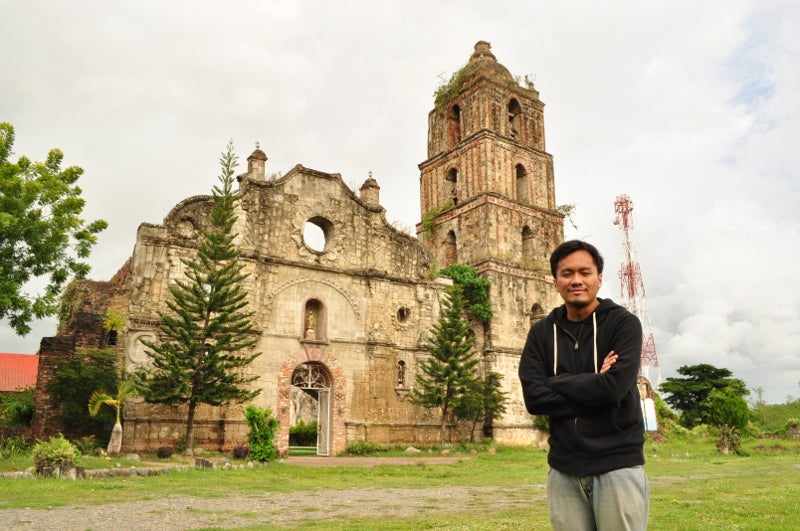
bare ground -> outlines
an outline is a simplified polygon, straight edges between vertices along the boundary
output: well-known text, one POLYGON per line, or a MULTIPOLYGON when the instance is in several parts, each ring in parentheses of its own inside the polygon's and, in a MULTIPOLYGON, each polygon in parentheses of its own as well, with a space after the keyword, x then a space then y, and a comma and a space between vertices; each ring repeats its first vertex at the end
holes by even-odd
MULTIPOLYGON (((117 530, 156 530, 255 527, 266 529, 301 528, 304 521, 336 520, 341 517, 354 518, 400 518, 424 514, 430 516, 452 512, 455 507, 469 509, 477 514, 493 512, 504 509, 531 507, 533 500, 543 500, 545 495, 544 484, 528 484, 510 488, 457 486, 417 489, 396 488, 384 489, 371 487, 277 494, 273 493, 238 495, 209 499, 184 496, 174 496, 153 500, 108 504, 100 506, 76 505, 45 510, 13 509, 0 511, 4 529, 45 530, 65 531, 107 528, 117 530)), ((286 459, 289 464, 311 467, 397 465, 422 463, 431 464, 445 464, 467 459, 463 457, 400 457, 392 458, 303 456, 286 459)))

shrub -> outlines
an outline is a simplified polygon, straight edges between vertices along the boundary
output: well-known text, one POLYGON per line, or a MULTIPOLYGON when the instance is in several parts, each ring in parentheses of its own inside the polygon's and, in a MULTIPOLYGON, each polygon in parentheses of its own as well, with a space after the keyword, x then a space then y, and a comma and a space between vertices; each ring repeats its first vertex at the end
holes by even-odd
POLYGON ((249 455, 250 451, 249 447, 245 444, 237 444, 233 449, 233 455, 234 459, 246 459, 249 455))
POLYGON ((550 418, 546 415, 537 415, 534 417, 533 424, 534 428, 544 431, 549 432, 549 424, 550 418))
POLYGON ((248 437, 250 456, 252 459, 262 462, 267 462, 277 457, 277 451, 274 444, 274 437, 277 430, 278 424, 277 420, 273 417, 270 409, 262 409, 252 405, 247 405, 244 410, 246 420, 250 430, 248 437))
POLYGON ((97 447, 97 443, 95 435, 87 435, 71 442, 77 447, 81 455, 91 455, 97 447))
POLYGON ((47 441, 40 441, 33 447, 32 456, 37 473, 41 473, 42 469, 46 467, 59 467, 65 464, 73 464, 78 461, 80 454, 77 448, 60 434, 51 438, 47 441))
POLYGON ((302 420, 299 420, 295 425, 290 428, 290 446, 312 446, 316 445, 316 442, 318 430, 318 425, 317 420, 307 424, 302 420))
POLYGON ((157 457, 162 458, 168 458, 172 456, 174 451, 173 446, 164 446, 158 447, 156 453, 157 457))
POLYGON ((374 443, 370 443, 363 441, 355 441, 347 445, 346 452, 347 454, 357 456, 370 456, 385 451, 385 450, 380 444, 374 443))
POLYGON ((19 436, 13 436, 0 439, 0 458, 6 459, 10 457, 22 454, 26 452, 30 449, 30 444, 26 438, 19 436))
POLYGON ((19 392, 0 394, 0 417, 7 426, 18 428, 31 426, 35 408, 35 388, 31 387, 19 392))
MULTIPOLYGON (((181 434, 175 441, 173 446, 176 453, 182 454, 186 451, 187 447, 186 436, 185 434, 181 434)), ((192 448, 193 452, 197 447, 197 441, 194 439, 192 448)))

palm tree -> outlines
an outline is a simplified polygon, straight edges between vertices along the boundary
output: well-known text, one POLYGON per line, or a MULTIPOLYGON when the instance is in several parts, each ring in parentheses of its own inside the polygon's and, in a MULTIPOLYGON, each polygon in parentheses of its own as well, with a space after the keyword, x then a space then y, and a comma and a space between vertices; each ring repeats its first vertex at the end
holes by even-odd
POLYGON ((123 431, 120 416, 122 406, 127 398, 137 394, 135 386, 132 381, 122 381, 119 386, 116 397, 111 396, 103 390, 95 390, 90 397, 88 404, 89 414, 94 417, 99 411, 100 407, 104 404, 108 405, 116 409, 116 421, 113 427, 107 450, 107 454, 111 456, 119 454, 121 450, 123 431))

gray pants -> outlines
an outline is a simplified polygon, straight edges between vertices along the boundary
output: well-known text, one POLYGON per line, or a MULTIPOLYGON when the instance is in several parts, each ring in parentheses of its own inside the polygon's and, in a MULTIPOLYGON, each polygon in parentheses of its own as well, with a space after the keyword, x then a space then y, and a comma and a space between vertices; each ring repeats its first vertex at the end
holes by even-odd
POLYGON ((547 492, 550 520, 555 531, 587 531, 591 530, 604 531, 644 531, 647 527, 649 507, 649 486, 643 465, 617 470, 595 476, 579 477, 567 475, 551 468, 547 479, 547 492))

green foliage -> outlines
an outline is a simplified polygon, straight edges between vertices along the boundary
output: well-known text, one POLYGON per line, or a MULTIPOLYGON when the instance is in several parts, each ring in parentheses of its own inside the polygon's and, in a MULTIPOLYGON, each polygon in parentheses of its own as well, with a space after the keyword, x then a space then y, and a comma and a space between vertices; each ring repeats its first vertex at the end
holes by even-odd
POLYGON ((759 397, 751 407, 750 414, 752 421, 758 425, 765 433, 773 435, 785 436, 786 432, 787 420, 794 418, 800 418, 800 399, 793 399, 781 404, 766 404, 761 396, 763 391, 758 388, 754 390, 759 397))
POLYGON ((112 308, 108 308, 104 317, 103 326, 105 330, 114 331, 118 332, 122 330, 126 320, 126 316, 118 312, 112 308))
POLYGON ((0 419, 3 425, 14 428, 30 427, 32 422, 35 410, 35 388, 31 387, 19 392, 7 393, 0 394, 0 419))
POLYGON ((579 228, 575 222, 573 217, 575 213, 576 208, 576 204, 563 204, 556 206, 556 211, 567 219, 575 230, 579 230, 579 228))
MULTIPOLYGON (((184 453, 189 447, 187 443, 187 439, 186 434, 182 434, 177 437, 174 443, 174 450, 180 454, 184 453)), ((194 440, 191 447, 193 449, 197 447, 194 440)))
POLYGON ((371 456, 380 453, 386 452, 387 448, 383 445, 376 443, 370 443, 363 441, 355 441, 348 444, 346 448, 346 454, 354 456, 371 456))
POLYGON ((488 372, 484 377, 479 376, 470 382, 466 393, 456 401, 453 410, 455 415, 459 418, 474 423, 470 433, 470 442, 473 442, 475 426, 478 422, 483 422, 484 430, 484 436, 488 437, 492 436, 491 428, 493 419, 503 414, 506 410, 508 399, 506 395, 502 390, 502 375, 496 372, 488 372))
POLYGON ((47 387, 53 409, 60 411, 55 417, 69 437, 78 438, 82 436, 93 435, 103 441, 107 440, 107 427, 115 422, 113 411, 103 411, 94 418, 89 415, 86 408, 92 393, 97 389, 117 389, 119 379, 116 364, 117 359, 112 349, 89 349, 58 360, 53 377, 47 387))
POLYGON ((732 388, 712 389, 703 404, 708 413, 708 423, 718 429, 719 433, 718 449, 723 453, 727 453, 738 450, 741 442, 739 433, 746 428, 749 421, 749 411, 746 401, 732 388))
POLYGON ((538 415, 534 417, 533 424, 535 428, 544 431, 549 432, 549 420, 550 420, 548 415, 538 415))
POLYGON ((452 74, 449 78, 445 79, 444 75, 440 75, 440 83, 434 93, 435 105, 438 106, 441 104, 451 102, 459 93, 464 79, 476 69, 475 63, 469 63, 452 74))
POLYGON ((277 451, 274 443, 274 439, 278 426, 277 420, 273 417, 270 409, 262 409, 252 405, 247 405, 244 410, 246 420, 250 430, 247 437, 250 450, 250 457, 256 461, 267 462, 277 457, 277 451))
POLYGON ((120 383, 115 395, 111 395, 102 390, 97 390, 92 393, 88 402, 88 409, 91 416, 96 416, 102 405, 107 405, 115 409, 116 415, 116 419, 112 430, 107 449, 108 455, 117 455, 121 450, 123 431, 121 420, 121 410, 127 398, 137 395, 138 392, 133 381, 127 380, 120 383))
POLYGON ((21 455, 26 453, 30 450, 31 446, 29 442, 25 437, 19 436, 12 436, 8 437, 0 437, 0 458, 4 460, 12 457, 21 455))
POLYGON ((58 466, 64 464, 73 464, 77 462, 80 457, 79 450, 61 434, 57 436, 52 437, 47 441, 40 441, 32 448, 32 456, 37 472, 44 467, 58 466))
POLYGON ((437 217, 442 213, 454 207, 454 201, 449 200, 429 210, 422 215, 421 226, 423 233, 427 236, 432 236, 436 217, 437 217))
POLYGON ((482 323, 487 323, 493 315, 489 296, 489 292, 491 284, 488 280, 481 278, 473 267, 462 264, 452 264, 440 270, 440 274, 448 277, 452 279, 455 285, 460 286, 470 315, 482 323))
POLYGON ((13 125, 3 122, 0 126, 0 240, 0 269, 3 273, 0 283, 0 319, 7 318, 16 333, 23 336, 30 331, 29 323, 34 319, 57 314, 59 307, 59 296, 70 276, 83 277, 91 270, 86 260, 97 241, 97 235, 107 227, 107 223, 100 219, 87 224, 81 217, 85 202, 81 197, 82 190, 76 184, 83 172, 81 168, 74 166, 61 170, 63 154, 58 148, 50 151, 45 162, 32 162, 23 155, 15 164, 10 161, 15 137, 13 125), (30 280, 47 277, 47 283, 41 293, 31 295, 25 290, 30 280))
POLYGON ((235 207, 239 195, 233 191, 234 171, 238 161, 230 141, 220 159, 221 168, 220 185, 213 188, 214 204, 210 212, 210 225, 201 238, 196 259, 182 259, 187 271, 185 279, 179 279, 170 287, 171 299, 167 301, 169 312, 160 312, 163 342, 143 341, 152 360, 152 367, 136 371, 135 377, 141 393, 148 402, 168 404, 188 404, 186 434, 190 448, 193 443, 195 410, 200 403, 216 406, 232 400, 244 402, 256 396, 261 389, 251 390, 249 384, 257 379, 258 375, 247 376, 246 369, 260 353, 245 354, 258 341, 252 333, 252 311, 245 311, 248 303, 243 281, 247 278, 234 241, 235 207))
POLYGON ((290 446, 312 446, 316 444, 318 429, 318 424, 316 420, 306 424, 302 419, 290 428, 289 442, 290 446))
POLYGON ((91 416, 96 416, 102 405, 107 405, 115 409, 116 417, 116 423, 121 423, 121 417, 120 413, 125 401, 128 397, 136 396, 138 392, 133 381, 126 380, 121 382, 118 387, 117 392, 113 395, 106 393, 105 390, 97 390, 92 393, 88 402, 88 409, 91 416))
POLYGON ((420 364, 420 373, 417 378, 417 386, 410 395, 410 399, 413 404, 429 408, 438 408, 441 414, 440 435, 444 444, 448 416, 459 401, 475 387, 477 359, 474 349, 474 339, 470 333, 469 323, 464 316, 464 300, 461 288, 457 283, 447 288, 439 320, 432 327, 433 336, 426 339, 424 347, 429 354, 420 364))
POLYGON ((71 441, 79 451, 80 455, 91 455, 98 447, 98 443, 94 435, 88 435, 75 440, 71 441))
POLYGON ((732 373, 726 369, 717 368, 708 364, 699 364, 697 365, 680 367, 677 372, 686 378, 669 377, 660 387, 660 392, 670 395, 664 398, 668 404, 680 412, 680 422, 684 427, 691 428, 697 425, 708 423, 709 409, 705 401, 711 391, 715 389, 723 389, 731 387, 733 392, 741 396, 750 394, 742 380, 732 378, 732 373))
POLYGON ((749 411, 746 401, 733 389, 729 388, 712 390, 704 402, 704 406, 708 411, 708 423, 713 426, 729 426, 741 430, 745 429, 749 421, 749 411))

